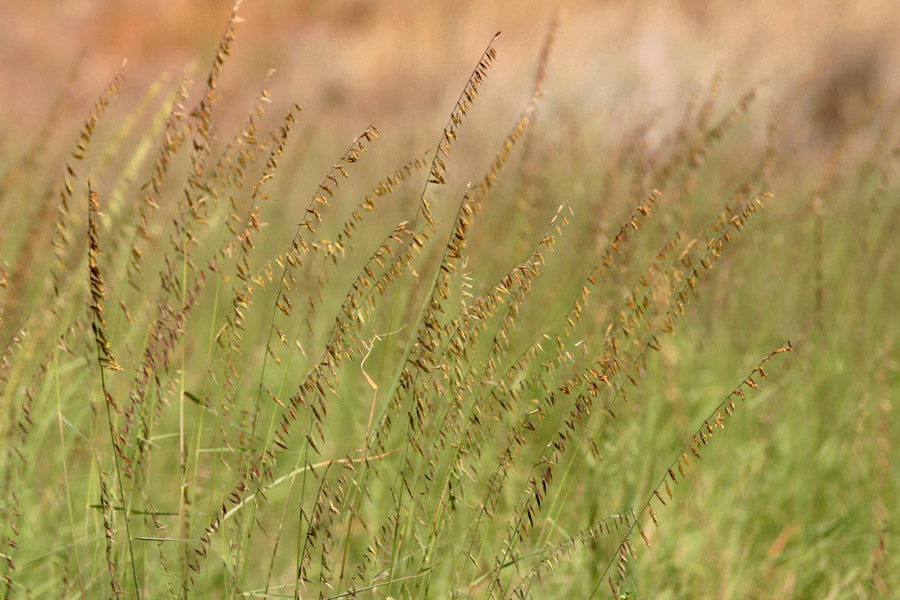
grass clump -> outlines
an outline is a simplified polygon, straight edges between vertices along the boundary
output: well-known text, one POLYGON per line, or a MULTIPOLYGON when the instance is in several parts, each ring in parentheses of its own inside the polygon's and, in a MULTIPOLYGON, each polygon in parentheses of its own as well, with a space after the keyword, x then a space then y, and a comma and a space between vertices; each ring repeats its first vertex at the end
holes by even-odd
POLYGON ((897 586, 891 555, 894 494, 892 392, 897 390, 896 328, 884 278, 897 267, 894 110, 875 105, 863 125, 879 132, 860 149, 850 131, 820 173, 813 167, 795 182, 775 118, 760 148, 741 142, 760 88, 752 88, 722 110, 716 79, 660 142, 651 145, 646 125, 614 143, 600 167, 589 161, 577 128, 537 129, 555 26, 549 28, 529 97, 471 183, 459 184, 461 138, 477 134, 471 119, 498 57, 498 33, 479 56, 431 150, 412 148, 399 168, 367 164, 382 132, 369 124, 303 188, 294 177, 303 111, 292 104, 272 123, 268 75, 237 134, 224 136, 219 88, 240 20, 235 6, 197 100, 187 79, 161 82, 123 119, 108 117, 126 80, 118 73, 91 109, 57 178, 45 139, 6 163, 0 210, 8 226, 0 236, 3 433, 2 597, 293 597, 466 598, 826 595, 885 597, 897 586), (852 459, 859 492, 834 501, 852 459), (865 368, 846 360, 846 340, 869 350, 865 368), (786 371, 783 358, 796 347, 804 350, 786 371), (821 566, 839 547, 845 562, 821 566), (852 273, 840 269, 850 255, 857 257, 852 273), (812 267, 785 277, 791 263, 812 267), (835 322, 852 305, 865 310, 835 322), (727 424, 733 439, 717 441, 727 424))

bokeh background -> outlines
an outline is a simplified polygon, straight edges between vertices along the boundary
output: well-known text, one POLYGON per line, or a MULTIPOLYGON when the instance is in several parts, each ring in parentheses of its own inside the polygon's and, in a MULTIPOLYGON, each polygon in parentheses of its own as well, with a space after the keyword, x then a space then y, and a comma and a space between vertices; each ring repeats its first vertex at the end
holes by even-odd
MULTIPOLYGON (((743 90, 764 80, 771 82, 774 98, 789 88, 799 96, 791 109, 805 112, 812 125, 824 130, 842 125, 865 100, 897 82, 900 11, 893 2, 882 0, 781 2, 766 0, 744 2, 679 0, 634 2, 451 1, 447 2, 329 0, 320 2, 247 0, 240 9, 244 18, 225 87, 229 92, 252 91, 268 68, 279 70, 272 83, 278 101, 299 103, 319 120, 332 114, 351 131, 373 121, 383 128, 403 124, 412 116, 433 120, 422 124, 439 124, 475 58, 496 30, 501 30, 499 67, 492 75, 504 112, 525 102, 540 42, 555 8, 560 9, 559 43, 549 64, 547 110, 584 116, 604 114, 610 126, 625 126, 667 107, 680 107, 717 73, 722 73, 726 89, 743 90)), ((49 110, 69 77, 75 105, 84 108, 127 59, 128 92, 139 95, 162 71, 178 75, 191 63, 200 74, 211 58, 232 4, 228 2, 159 0, 93 2, 80 0, 60 2, 38 0, 24 3, 5 2, 0 10, 0 85, 4 94, 4 129, 23 128, 49 110)), ((662 118, 677 118, 678 110, 661 110, 662 118)))

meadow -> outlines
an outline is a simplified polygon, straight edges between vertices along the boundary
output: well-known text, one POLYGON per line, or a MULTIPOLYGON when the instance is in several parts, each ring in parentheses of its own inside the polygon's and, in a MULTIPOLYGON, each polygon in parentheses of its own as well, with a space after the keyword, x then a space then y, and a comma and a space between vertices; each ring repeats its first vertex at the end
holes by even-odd
MULTIPOLYGON (((0 598, 120 598, 893 598, 900 589, 897 524, 900 373, 900 92, 895 86, 900 51, 887 18, 859 21, 838 12, 792 46, 790 17, 729 41, 724 56, 698 67, 703 37, 658 38, 638 10, 577 3, 557 12, 530 5, 530 15, 495 25, 465 2, 453 27, 426 20, 435 45, 413 56, 418 33, 386 37, 405 1, 366 13, 352 3, 309 4, 309 30, 260 11, 261 2, 210 9, 217 31, 183 71, 154 71, 156 46, 119 67, 84 59, 57 66, 54 93, 11 98, 0 144, 0 598), (271 65, 300 30, 315 40, 301 47, 305 66, 271 65), (625 69, 678 39, 682 53, 645 72, 625 69), (624 46, 621 55, 599 51, 590 33, 624 46), (106 84, 87 87, 102 70, 106 84), (766 48, 749 54, 748 39, 766 48)), ((671 30, 742 21, 722 7, 697 15, 687 2, 671 30)), ((760 1, 750 14, 762 24, 770 5, 760 1)))

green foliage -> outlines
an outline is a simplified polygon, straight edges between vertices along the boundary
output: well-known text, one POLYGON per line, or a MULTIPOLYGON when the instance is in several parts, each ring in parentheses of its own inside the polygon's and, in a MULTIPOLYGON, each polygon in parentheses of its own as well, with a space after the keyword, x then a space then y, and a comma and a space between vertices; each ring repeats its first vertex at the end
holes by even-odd
POLYGON ((479 93, 495 67, 497 36, 483 49, 431 151, 412 148, 400 167, 369 166, 369 151, 380 135, 374 124, 355 137, 322 175, 300 188, 295 148, 305 114, 294 104, 272 125, 267 80, 236 136, 220 135, 218 81, 235 40, 233 13, 198 101, 188 106, 189 84, 161 81, 125 119, 107 119, 125 80, 118 74, 92 107, 60 172, 43 138, 23 153, 9 147, 0 199, 0 296, 2 412, 0 587, 4 598, 64 596, 372 598, 739 597, 891 597, 900 568, 894 553, 898 487, 893 409, 900 390, 898 367, 897 121, 894 105, 872 104, 864 121, 843 133, 827 160, 795 161, 784 140, 787 123, 753 114, 757 89, 722 104, 717 80, 662 141, 651 143, 645 126, 623 139, 603 139, 610 151, 598 160, 582 127, 537 127, 554 27, 548 33, 530 99, 499 141, 469 129, 479 93), (461 187, 452 174, 465 134, 498 148, 475 182, 461 187), (763 146, 746 141, 760 128, 769 132, 763 146))

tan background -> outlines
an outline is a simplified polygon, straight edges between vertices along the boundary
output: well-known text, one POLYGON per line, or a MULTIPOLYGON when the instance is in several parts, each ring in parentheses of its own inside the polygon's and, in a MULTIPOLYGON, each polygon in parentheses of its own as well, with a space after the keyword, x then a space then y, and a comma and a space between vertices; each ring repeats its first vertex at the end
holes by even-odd
MULTIPOLYGON (((550 65, 549 104, 569 110, 589 112, 627 102, 633 114, 635 104, 649 112, 685 100, 719 70, 724 74, 726 89, 743 90, 765 78, 783 88, 812 81, 844 89, 840 102, 853 104, 853 96, 896 81, 900 11, 892 1, 702 2, 683 0, 642 2, 563 2, 557 46, 550 65)), ((552 13, 552 3, 528 1, 391 2, 247 0, 239 11, 243 17, 225 91, 256 90, 268 66, 279 69, 273 85, 278 101, 300 103, 307 109, 334 109, 344 115, 389 125, 419 112, 439 119, 494 30, 503 29, 495 78, 512 106, 520 106, 527 91, 541 40, 552 13)), ((88 107, 124 58, 128 58, 126 93, 138 94, 164 70, 176 75, 193 59, 198 79, 209 62, 230 10, 230 2, 208 0, 79 1, 4 2, 0 12, 4 128, 15 128, 46 111, 74 66, 76 102, 88 107)), ((842 107, 817 106, 826 118, 841 118, 842 107)))

